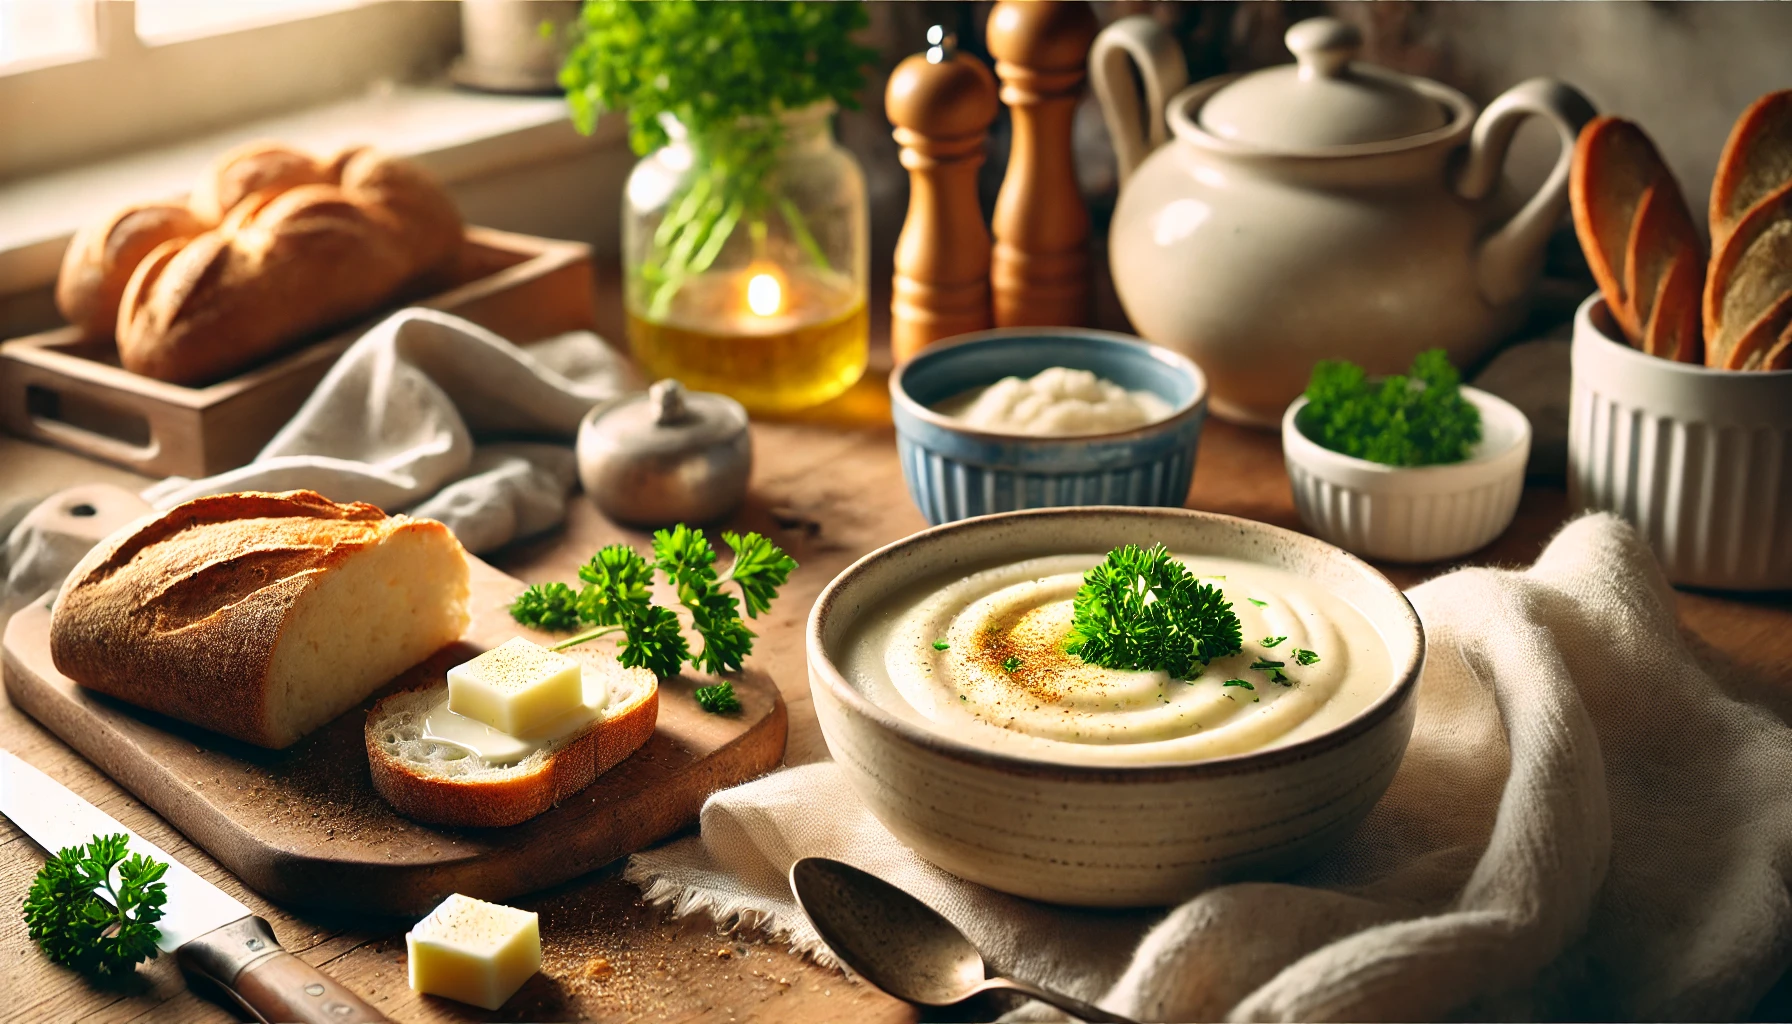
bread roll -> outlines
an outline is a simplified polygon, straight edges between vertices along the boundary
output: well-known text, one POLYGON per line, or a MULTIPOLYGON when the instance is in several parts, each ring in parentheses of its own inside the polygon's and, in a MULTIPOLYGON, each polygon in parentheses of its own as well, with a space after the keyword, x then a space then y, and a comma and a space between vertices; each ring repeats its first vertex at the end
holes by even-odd
MULTIPOLYGON (((241 193, 216 229, 201 234, 128 283, 119 304, 115 329, 121 365, 131 371, 174 383, 202 386, 236 373, 325 330, 346 325, 391 303, 409 284, 451 262, 459 253, 464 228, 449 196, 433 178, 414 165, 362 147, 340 160, 342 183, 273 184, 241 193)), ((232 190, 276 175, 255 168, 283 166, 272 152, 257 152, 227 161, 219 174, 232 190)))
POLYGON ((210 223, 217 223, 244 198, 257 191, 267 189, 283 191, 305 184, 320 184, 330 182, 326 169, 308 154, 274 142, 258 141, 241 146, 221 156, 200 179, 188 202, 196 214, 210 223))
POLYGON ((275 494, 254 492, 201 498, 134 523, 96 546, 71 574, 54 602, 50 645, 56 668, 83 686, 262 747, 283 748, 346 711, 411 666, 460 637, 468 624, 468 570, 463 550, 448 529, 436 521, 389 516, 369 504, 336 504, 309 490, 275 494))
POLYGON ((459 253, 464 231, 460 216, 448 194, 434 178, 417 165, 368 148, 360 148, 344 162, 340 176, 340 186, 351 199, 366 206, 370 213, 386 225, 417 274, 440 268, 455 259, 459 253))
POLYGON ((133 271, 150 252, 169 240, 186 240, 206 230, 209 225, 183 206, 170 203, 143 203, 130 206, 77 232, 64 254, 54 297, 61 315, 90 337, 112 337, 122 296, 133 271))
POLYGON ((303 185, 278 195, 236 226, 233 235, 213 230, 187 243, 151 281, 133 281, 121 306, 116 334, 121 365, 130 371, 188 386, 206 384, 264 360, 303 337, 374 312, 415 273, 413 266, 388 226, 333 185, 303 185))

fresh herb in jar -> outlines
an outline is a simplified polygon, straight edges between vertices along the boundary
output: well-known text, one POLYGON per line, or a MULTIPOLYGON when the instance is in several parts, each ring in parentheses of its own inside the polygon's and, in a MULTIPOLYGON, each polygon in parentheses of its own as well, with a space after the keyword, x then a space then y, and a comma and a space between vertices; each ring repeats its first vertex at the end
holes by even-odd
POLYGON ((709 269, 734 231, 744 227, 755 240, 765 238, 769 217, 783 218, 797 244, 821 267, 827 260, 795 205, 779 198, 770 181, 786 139, 778 115, 825 101, 854 109, 865 66, 877 53, 852 41, 851 35, 869 22, 861 3, 587 0, 571 30, 576 38, 559 76, 577 127, 588 135, 603 112, 627 109, 633 150, 642 156, 669 143, 668 118, 680 125, 698 154, 694 172, 671 199, 641 266, 650 315, 662 316, 684 281, 709 269))

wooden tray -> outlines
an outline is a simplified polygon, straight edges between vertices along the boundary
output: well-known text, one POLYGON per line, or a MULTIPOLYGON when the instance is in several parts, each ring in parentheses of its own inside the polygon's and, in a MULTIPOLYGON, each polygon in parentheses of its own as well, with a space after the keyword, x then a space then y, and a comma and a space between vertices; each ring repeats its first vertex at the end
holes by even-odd
MULTIPOLYGON (((744 708, 725 717, 702 712, 691 693, 703 680, 682 677, 661 683, 657 731, 645 746, 568 802, 526 823, 499 829, 448 829, 421 825, 398 816, 372 789, 363 742, 364 708, 349 712, 286 751, 266 751, 82 690, 55 669, 49 654, 49 607, 39 602, 15 614, 4 632, 4 682, 8 698, 151 807, 251 887, 285 905, 415 917, 454 891, 494 901, 559 884, 690 826, 709 794, 767 772, 782 760, 787 730, 787 709, 770 678, 750 670, 733 682, 744 708)), ((394 688, 441 676, 447 667, 516 635, 533 635, 510 620, 505 607, 524 584, 471 557, 473 615, 467 638, 394 682, 394 688)))
MULTIPOLYGON (((6 430, 124 466, 150 476, 206 476, 247 463, 292 416, 338 357, 386 312, 225 381, 197 389, 158 381, 121 369, 112 340, 87 340, 76 327, 66 326, 0 343, 0 423, 6 430)), ((595 320, 594 280, 588 245, 471 227, 459 264, 436 293, 394 306, 416 305, 461 315, 520 345, 568 331, 593 328, 595 320)))

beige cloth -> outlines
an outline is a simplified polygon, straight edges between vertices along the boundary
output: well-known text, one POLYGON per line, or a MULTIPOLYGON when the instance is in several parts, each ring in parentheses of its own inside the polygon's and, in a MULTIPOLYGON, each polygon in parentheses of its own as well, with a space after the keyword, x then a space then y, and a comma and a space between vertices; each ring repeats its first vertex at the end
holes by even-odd
POLYGON ((1351 1020, 1478 1018, 1723 1019, 1746 1015, 1792 962, 1792 731, 1762 707, 1730 696, 1690 654, 1675 627, 1672 592, 1634 530, 1610 516, 1588 516, 1566 527, 1529 571, 1462 570, 1418 586, 1409 595, 1426 628, 1428 650, 1414 735, 1395 781, 1363 826, 1324 861, 1287 881, 1213 888, 1166 914, 1099 914, 1035 905, 949 877, 906 851, 861 807, 831 762, 790 769, 713 797, 703 811, 701 836, 635 856, 627 871, 653 899, 767 926, 810 952, 819 944, 789 897, 783 875, 797 856, 830 855, 855 863, 913 892, 964 927, 999 967, 1146 1020, 1248 1019, 1351 1020))

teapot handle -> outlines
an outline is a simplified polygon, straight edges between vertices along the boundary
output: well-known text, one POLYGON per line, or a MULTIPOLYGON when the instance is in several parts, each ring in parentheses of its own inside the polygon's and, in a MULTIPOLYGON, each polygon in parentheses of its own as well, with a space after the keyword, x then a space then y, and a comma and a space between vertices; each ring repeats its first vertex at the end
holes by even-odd
POLYGON ((1089 76, 1109 130, 1118 163, 1120 181, 1123 186, 1141 161, 1168 138, 1165 116, 1166 101, 1187 85, 1187 72, 1183 54, 1173 37, 1148 15, 1135 15, 1117 20, 1101 32, 1093 42, 1089 58, 1089 76), (1141 117, 1139 98, 1127 66, 1129 59, 1136 64, 1144 86, 1146 115, 1141 117))
POLYGON ((1483 299, 1493 306, 1505 305, 1521 296, 1534 277, 1548 237, 1559 220, 1568 200, 1568 183, 1576 139, 1582 126, 1597 115, 1587 97, 1566 83, 1546 78, 1533 78, 1511 88, 1491 102, 1473 127, 1468 157, 1456 184, 1459 195, 1474 202, 1488 197, 1501 180, 1509 146, 1520 123, 1531 115, 1541 116, 1556 127, 1561 141, 1561 154, 1546 181, 1516 214, 1480 243, 1475 269, 1477 285, 1483 299))

